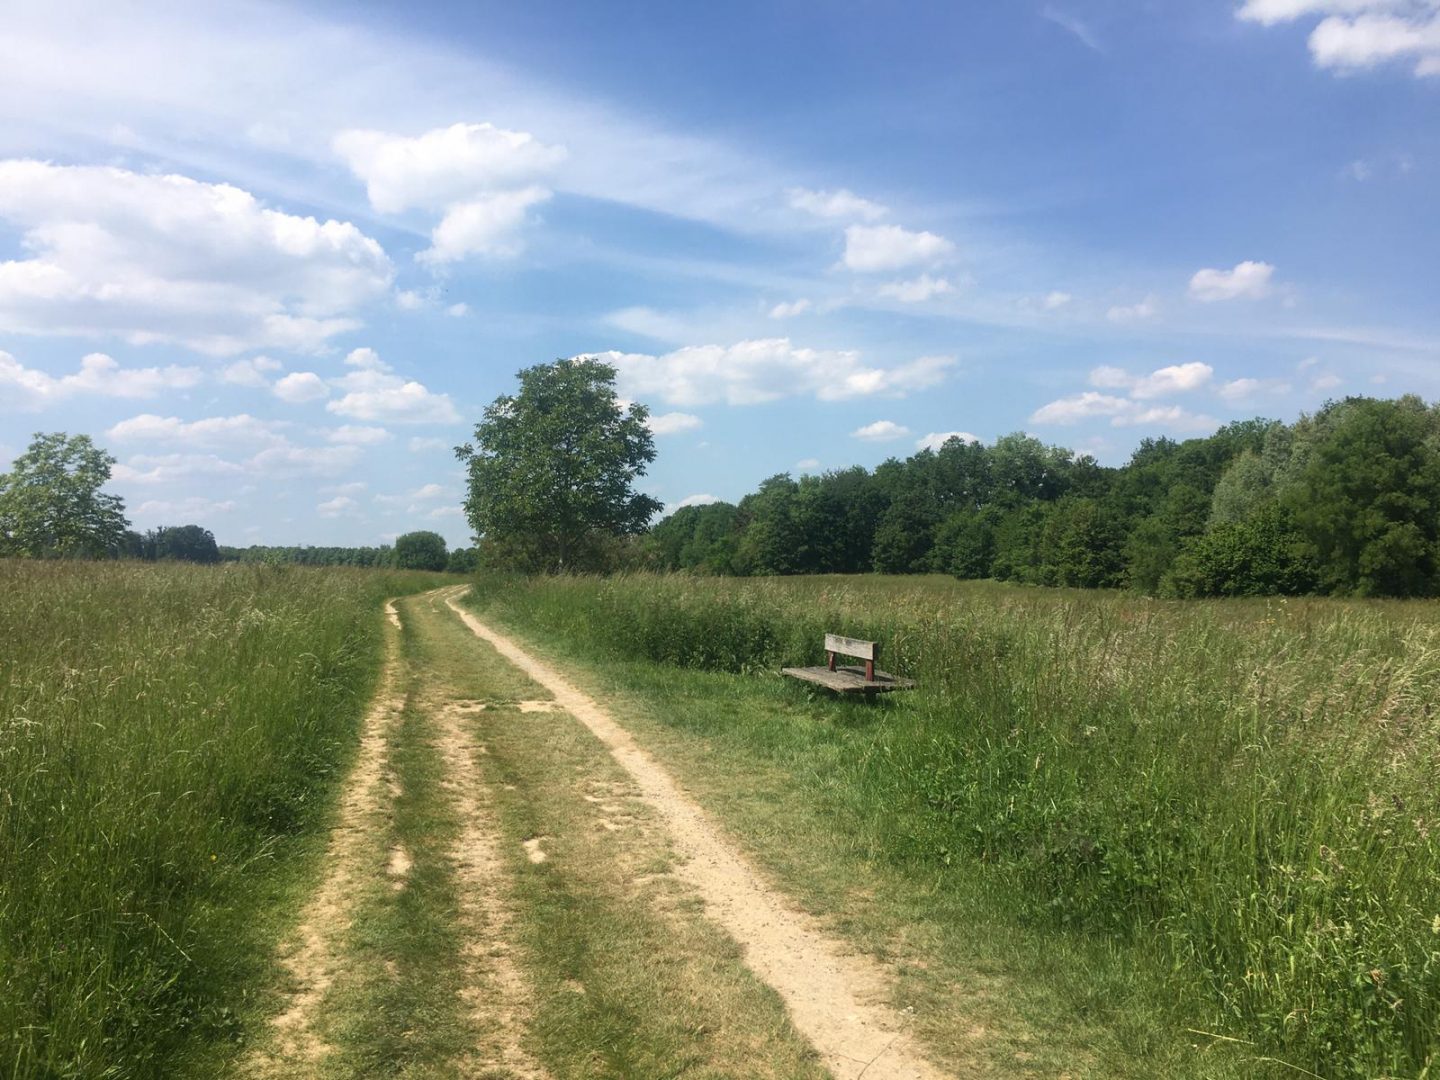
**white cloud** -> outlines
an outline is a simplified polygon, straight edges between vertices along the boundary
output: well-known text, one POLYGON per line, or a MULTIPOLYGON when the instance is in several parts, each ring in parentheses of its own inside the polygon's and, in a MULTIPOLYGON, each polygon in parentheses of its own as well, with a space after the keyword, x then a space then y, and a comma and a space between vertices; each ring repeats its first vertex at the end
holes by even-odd
POLYGON ((426 514, 427 519, 436 520, 464 517, 464 513, 463 508, 459 506, 445 506, 432 509, 426 514))
POLYGON ((317 504, 316 511, 321 517, 332 518, 352 512, 357 508, 356 500, 346 495, 339 495, 327 501, 317 504))
POLYGON ((567 157, 564 147, 544 145, 529 133, 502 129, 487 123, 476 124, 458 123, 411 137, 370 130, 344 130, 333 139, 333 147, 357 176, 365 182, 371 206, 385 214, 412 208, 435 209, 466 201, 477 193, 525 185, 530 179, 551 169, 567 157))
POLYGON ((174 500, 147 500, 140 503, 135 512, 137 516, 154 518, 162 516, 196 518, 204 518, 217 514, 229 513, 235 509, 237 505, 233 500, 212 500, 204 497, 197 496, 174 500))
POLYGON ((1049 293, 1042 301, 1042 305, 1045 310, 1056 310, 1070 303, 1072 299, 1071 294, 1057 290, 1049 293))
POLYGON ((330 392, 324 380, 315 372, 293 372, 284 376, 273 385, 272 390, 275 396, 290 404, 300 404, 319 400, 328 396, 330 392))
POLYGON ((915 442, 918 450, 930 449, 937 452, 948 441, 953 438, 969 443, 977 443, 981 441, 978 437, 970 433, 962 431, 951 431, 947 432, 930 433, 915 442))
POLYGON ((789 204, 793 207, 822 218, 846 218, 853 220, 874 221, 887 215, 889 211, 885 206, 865 199, 843 188, 832 191, 814 190, 794 188, 788 192, 789 204))
POLYGON ((1232 270, 1201 269, 1192 276, 1189 286, 1190 297, 1203 302, 1221 301, 1241 298, 1258 300, 1269 293, 1275 267, 1269 263, 1248 260, 1237 264, 1232 270))
POLYGON ((1210 382, 1214 372, 1210 365, 1198 361, 1183 364, 1163 367, 1143 376, 1137 376, 1117 367, 1105 366, 1094 368, 1090 374, 1091 385, 1107 389, 1127 389, 1134 399, 1151 399, 1200 389, 1210 382))
POLYGON ((112 481, 119 483, 148 484, 173 484, 199 476, 242 475, 245 470, 241 465, 212 454, 173 453, 161 455, 136 455, 112 467, 112 481))
POLYGON ((1149 405, 1133 399, 1102 394, 1094 391, 1085 391, 1080 394, 1050 402, 1034 412, 1029 419, 1032 423, 1046 425, 1071 425, 1088 419, 1109 418, 1112 426, 1120 427, 1150 425, 1185 431, 1211 430, 1218 424, 1212 417, 1191 413, 1178 406, 1149 405))
POLYGON ((327 432, 325 437, 332 443, 364 446, 377 445, 388 441, 393 437, 385 428, 376 426, 342 425, 327 432))
POLYGON ((1249 401, 1263 394, 1284 395, 1291 393, 1291 384, 1283 380, 1273 379, 1259 379, 1251 377, 1242 377, 1226 382, 1218 388, 1217 393, 1223 400, 1233 403, 1249 401))
POLYGON ((371 205, 384 214, 415 208, 444 213, 432 233, 432 246, 416 258, 432 265, 451 263, 473 255, 510 258, 524 248, 517 233, 527 220, 529 209, 551 197, 551 191, 532 182, 566 158, 564 147, 544 145, 529 133, 502 129, 492 125, 459 123, 411 137, 370 130, 346 130, 334 138, 334 149, 366 184, 371 205))
POLYGON ((346 473, 358 464, 362 455, 361 448, 351 445, 309 446, 289 444, 264 450, 245 462, 245 471, 268 476, 329 476, 346 473))
POLYGON ((648 426, 655 435, 662 436, 676 434, 695 430, 703 426, 703 421, 695 415, 682 412, 671 412, 663 414, 651 416, 648 421, 648 426))
POLYGON ((57 378, 37 369, 27 368, 7 352, 0 351, 0 394, 6 403, 29 409, 39 408, 81 394, 127 399, 150 398, 168 390, 191 389, 202 380, 199 368, 172 366, 164 368, 125 368, 107 354, 93 353, 82 358, 78 371, 57 378))
POLYGON ((688 346, 663 355, 631 354, 610 351, 593 355, 617 368, 622 389, 628 399, 645 401, 657 398, 672 406, 689 407, 721 402, 733 405, 759 404, 791 396, 809 395, 829 401, 876 395, 896 397, 940 384, 955 358, 929 355, 888 369, 863 365, 858 352, 847 350, 819 350, 797 347, 787 338, 745 340, 731 346, 688 346))
POLYGON ((454 423, 461 418, 449 396, 432 392, 420 382, 402 378, 370 348, 352 350, 344 362, 354 370, 331 383, 344 395, 327 403, 327 410, 343 417, 370 422, 413 423, 454 423))
POLYGON ((861 427, 851 432, 851 436, 862 440, 878 442, 885 441, 893 441, 907 437, 911 433, 909 428, 888 420, 879 420, 861 427))
POLYGON ((926 301, 937 295, 952 293, 955 289, 946 278, 933 278, 926 273, 918 278, 908 281, 899 281, 882 285, 878 291, 879 295, 896 299, 904 303, 914 303, 926 301))
POLYGON ((451 448, 453 444, 451 440, 437 437, 417 437, 410 438, 407 444, 407 449, 413 453, 418 453, 432 450, 447 449, 451 448))
POLYGON ((112 167, 54 165, 36 161, 0 161, 0 219, 19 228, 28 257, 0 263, 0 330, 36 334, 115 335, 131 343, 174 342, 209 354, 226 355, 257 347, 316 349, 334 335, 359 326, 352 313, 389 290, 393 268, 379 244, 350 223, 297 216, 267 208, 250 193, 230 185, 205 183, 177 175, 144 175, 112 167))
POLYGON ((419 261, 431 264, 442 264, 461 260, 471 255, 495 257, 512 257, 524 249, 517 232, 527 220, 529 208, 550 198, 550 192, 535 185, 522 189, 483 195, 450 207, 432 233, 432 246, 416 256, 419 261))
POLYGON ((866 272, 897 270, 918 264, 933 263, 954 253, 954 244, 946 238, 927 231, 916 232, 894 225, 851 225, 846 230, 846 245, 843 264, 851 270, 866 272))
POLYGON ((1158 303, 1152 296, 1132 305, 1119 305, 1110 307, 1105 315, 1109 321, 1124 324, 1151 319, 1158 313, 1158 303))
POLYGON ((1247 0, 1237 13, 1239 18, 1269 26, 1310 16, 1324 16, 1309 35, 1308 47, 1317 67, 1346 71, 1364 69, 1395 60, 1415 60, 1415 75, 1422 77, 1440 74, 1440 3, 1435 0, 1247 0))
POLYGON ((427 297, 423 293, 413 290, 403 290, 396 293, 396 304, 403 310, 411 311, 423 309, 428 303, 427 297))
POLYGON ((718 497, 703 493, 688 496, 676 503, 670 510, 676 510, 688 507, 711 505, 721 501, 718 497))
POLYGON ((408 497, 412 499, 420 500, 438 498, 445 495, 445 490, 441 485, 434 483, 428 483, 415 490, 408 497))
POLYGON ((233 362, 222 370, 221 379, 225 383, 253 388, 264 388, 269 386, 269 376, 282 368, 282 364, 266 355, 233 362))
POLYGON ((793 301, 777 303, 769 310, 769 317, 773 319, 787 319, 798 315, 810 309, 812 305, 809 299, 801 298, 793 301))
POLYGON ((279 445, 288 441, 282 433, 284 423, 262 420, 244 413, 231 416, 209 417, 187 422, 177 417, 164 417, 153 414, 141 414, 119 422, 106 431, 107 437, 117 440, 183 444, 187 448, 225 448, 279 445))
POLYGON ((1333 374, 1326 374, 1315 379, 1311 384, 1311 392, 1326 392, 1337 388, 1343 384, 1343 380, 1339 377, 1333 374))
POLYGON ((795 464, 794 468, 800 472, 812 471, 819 468, 821 463, 818 458, 809 457, 801 460, 795 464))
POLYGON ((604 323, 631 333, 664 341, 683 341, 691 332, 691 322, 674 315, 643 306, 634 306, 611 312, 604 316, 604 323))
POLYGON ((445 310, 447 316, 455 318, 460 318, 466 316, 470 313, 469 305, 463 302, 457 302, 448 306, 445 310))

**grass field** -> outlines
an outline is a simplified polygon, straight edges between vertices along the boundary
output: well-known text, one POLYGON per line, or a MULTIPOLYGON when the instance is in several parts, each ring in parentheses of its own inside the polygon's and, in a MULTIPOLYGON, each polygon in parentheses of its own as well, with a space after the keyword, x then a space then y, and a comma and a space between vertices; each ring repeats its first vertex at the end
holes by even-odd
POLYGON ((307 886, 335 786, 354 749, 356 724, 378 670, 381 598, 434 585, 437 575, 275 568, 0 561, 0 1074, 20 1078, 208 1075, 245 1040, 264 1007, 255 994, 272 976, 274 948, 298 892, 307 886))
POLYGON ((825 578, 740 581, 647 577, 483 582, 472 602, 619 694, 644 735, 787 887, 842 922, 856 940, 898 962, 902 983, 950 1020, 926 1034, 949 1055, 1067 1069, 1072 1075, 1429 1076, 1440 1051, 1440 681, 1440 613, 1433 605, 1294 601, 1176 604, 1105 594, 1017 589, 936 579, 825 578), (781 663, 818 662, 825 629, 884 641, 886 669, 919 678, 923 689, 873 706, 817 698, 773 675, 781 663), (957 1015, 1010 1025, 1026 1045, 954 1029, 957 1015))

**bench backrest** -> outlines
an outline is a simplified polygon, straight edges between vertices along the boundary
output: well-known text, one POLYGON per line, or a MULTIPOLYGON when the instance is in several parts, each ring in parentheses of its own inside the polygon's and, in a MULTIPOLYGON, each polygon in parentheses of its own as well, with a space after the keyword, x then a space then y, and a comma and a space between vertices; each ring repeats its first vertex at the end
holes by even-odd
POLYGON ((855 639, 839 635, 826 633, 825 638, 825 650, 829 653, 835 653, 872 662, 878 660, 879 646, 877 642, 855 639))

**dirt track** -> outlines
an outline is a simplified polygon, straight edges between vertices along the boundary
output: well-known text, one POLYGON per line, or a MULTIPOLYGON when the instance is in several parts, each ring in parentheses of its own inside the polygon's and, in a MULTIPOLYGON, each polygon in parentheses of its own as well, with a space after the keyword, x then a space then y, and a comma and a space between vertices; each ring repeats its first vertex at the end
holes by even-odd
POLYGON ((781 995, 797 1028, 811 1043, 838 1080, 942 1080, 945 1075, 917 1054, 908 1037, 905 1016, 885 1004, 887 976, 879 964, 850 952, 823 932, 814 918, 792 906, 770 888, 700 808, 604 709, 559 674, 447 597, 447 603, 470 629, 552 694, 561 707, 591 730, 640 787, 645 801, 661 815, 685 861, 679 872, 705 899, 706 913, 742 945, 747 965, 781 995))
MULTIPOLYGON (((399 652, 401 613, 387 603, 387 653, 381 685, 363 725, 360 750, 339 804, 338 820, 326 852, 324 877, 302 912, 281 962, 291 978, 268 1043, 245 1062, 241 1072, 264 1077, 344 1075, 343 1056, 325 1038, 334 989, 365 963, 345 950, 365 889, 405 890, 411 853, 386 841, 386 821, 400 791, 389 764, 402 711, 416 709, 429 718, 432 747, 444 763, 442 787, 458 816, 460 830, 451 859, 460 882, 459 915, 467 973, 461 997, 472 1014, 477 1038, 445 1074, 536 1078, 548 1075, 525 1047, 525 1028, 532 1010, 526 972, 512 958, 515 936, 507 867, 496 848, 494 796, 472 754, 485 754, 467 725, 486 705, 448 700, 426 668, 407 667, 399 652)), ((629 778, 680 860, 674 874, 703 902, 703 913, 684 917, 706 920, 740 945, 745 966, 780 995, 793 1026, 836 1080, 939 1080, 946 1076, 920 1056, 912 1044, 905 1014, 889 1006, 889 976, 878 963, 848 950, 768 885, 704 811, 607 711, 557 672, 459 606, 463 588, 437 591, 415 599, 428 626, 443 615, 440 600, 456 615, 454 638, 469 640, 459 622, 555 698, 554 702, 516 701, 510 706, 518 713, 551 713, 542 722, 567 724, 566 713, 589 730, 629 778)), ((548 858, 539 838, 523 845, 532 865, 548 858)), ((528 758, 527 741, 517 751, 528 758)))

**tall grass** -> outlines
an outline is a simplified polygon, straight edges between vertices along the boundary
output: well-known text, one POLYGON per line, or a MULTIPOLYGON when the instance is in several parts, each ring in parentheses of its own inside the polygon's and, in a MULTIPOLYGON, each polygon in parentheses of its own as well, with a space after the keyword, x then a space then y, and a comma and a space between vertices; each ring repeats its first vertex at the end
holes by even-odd
POLYGON ((818 663, 824 630, 881 640, 887 669, 919 678, 922 689, 885 710, 882 749, 852 762, 835 787, 847 791, 852 821, 874 854, 899 860, 984 863, 1025 919, 1105 936, 1140 951, 1167 976, 1178 1007, 1206 1029, 1255 1043, 1257 1057, 1273 1056, 1323 1076, 1435 1076, 1440 1040, 1440 610, 1433 605, 1308 601, 1160 602, 1110 594, 1034 590, 921 579, 830 578, 747 581, 641 577, 507 582, 484 600, 510 619, 569 639, 592 654, 772 677, 781 664, 818 663))
POLYGON ((0 1073, 14 1077, 153 1077, 214 1068, 217 1045, 245 1038, 244 1021, 271 954, 275 889, 305 841, 323 822, 329 794, 352 749, 363 702, 378 669, 382 596, 420 587, 424 576, 341 570, 0 561, 0 1073))

